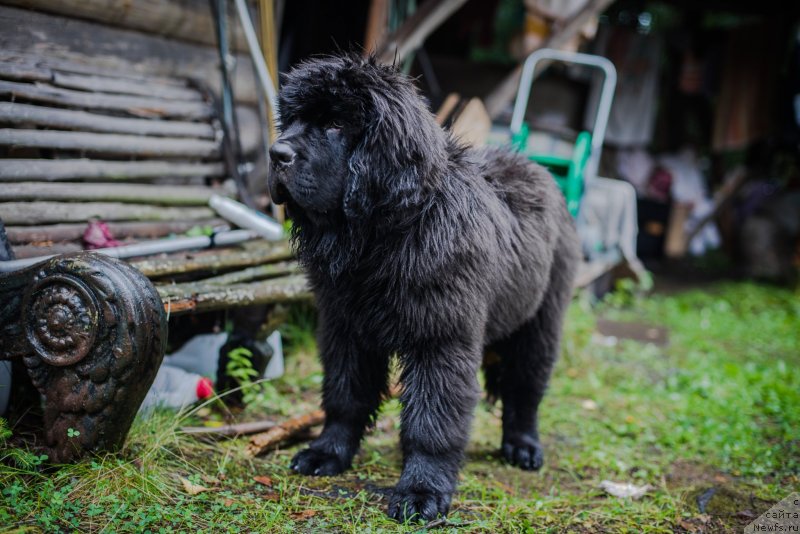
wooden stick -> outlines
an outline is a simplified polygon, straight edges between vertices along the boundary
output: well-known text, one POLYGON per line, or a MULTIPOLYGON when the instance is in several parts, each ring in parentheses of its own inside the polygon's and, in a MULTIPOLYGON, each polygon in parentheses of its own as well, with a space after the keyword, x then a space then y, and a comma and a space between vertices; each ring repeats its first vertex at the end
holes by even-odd
POLYGON ((688 246, 691 242, 708 223, 716 218, 725 206, 729 204, 735 194, 746 181, 747 175, 747 171, 743 166, 734 171, 734 175, 730 180, 726 181, 714 195, 713 201, 714 205, 712 210, 703 217, 686 236, 685 245, 688 246))
POLYGON ((14 82, 0 81, 0 95, 6 95, 45 103, 74 106, 83 108, 122 111, 132 115, 150 117, 169 117, 196 120, 209 119, 213 114, 211 106, 203 102, 166 100, 158 98, 132 96, 102 93, 98 94, 60 88, 40 83, 36 85, 14 82))
POLYGON ((389 0, 371 0, 368 13, 366 30, 365 31, 363 56, 366 57, 376 52, 378 48, 384 40, 387 28, 389 0))
MULTIPOLYGON (((325 413, 321 410, 316 410, 309 413, 294 417, 262 433, 252 436, 245 450, 246 454, 253 456, 258 456, 276 448, 282 443, 295 438, 304 431, 312 427, 324 423, 325 413)), ((386 398, 398 397, 402 393, 402 388, 397 384, 393 384, 390 388, 386 398)))
POLYGON ((293 275, 256 282, 223 286, 201 286, 199 291, 180 296, 167 296, 160 285, 157 289, 164 304, 165 311, 170 315, 181 315, 186 313, 215 311, 228 309, 232 307, 242 307, 267 304, 295 302, 309 300, 313 297, 305 277, 300 275, 293 275))
MULTIPOLYGON (((227 224, 223 219, 200 219, 198 220, 184 220, 157 222, 107 222, 109 229, 116 239, 135 238, 144 238, 153 239, 167 236, 171 234, 182 234, 194 227, 219 227, 227 224)), ((81 239, 87 227, 85 222, 77 223, 59 224, 43 226, 17 226, 5 227, 10 244, 21 245, 32 243, 49 241, 58 242, 75 241, 81 239)))
POLYGON ((116 134, 104 134, 77 132, 37 130, 0 129, 0 145, 36 148, 50 148, 64 150, 74 150, 100 153, 157 157, 196 157, 203 158, 219 156, 219 145, 213 141, 183 138, 161 138, 116 134))
POLYGON ((422 45, 425 39, 466 2, 466 0, 429 0, 424 3, 394 32, 386 38, 386 42, 379 48, 378 57, 382 63, 402 62, 405 57, 422 45))
POLYGON ((219 177, 225 174, 224 166, 220 163, 198 163, 155 161, 127 162, 81 159, 48 160, 34 159, 3 159, 0 168, 0 181, 44 180, 49 181, 72 180, 132 180, 165 177, 219 177))
POLYGON ((143 184, 125 184, 103 183, 90 184, 82 183, 69 184, 63 183, 22 182, 7 184, 0 188, 0 201, 111 201, 129 203, 141 203, 177 206, 207 206, 212 194, 226 194, 219 189, 196 186, 178 186, 143 184))
POLYGON ((170 85, 156 84, 96 75, 73 74, 54 72, 52 79, 53 85, 73 89, 88 91, 152 97, 168 100, 199 101, 203 100, 203 95, 195 89, 170 85))
POLYGON ((213 251, 192 253, 190 258, 185 255, 163 259, 149 259, 132 262, 133 266, 149 277, 154 278, 196 272, 205 272, 216 273, 222 271, 290 259, 293 255, 287 242, 272 243, 264 241, 256 241, 244 245, 239 248, 222 252, 218 250, 213 251))
POLYGON ((81 111, 61 109, 9 102, 0 102, 0 121, 16 125, 24 125, 31 124, 56 129, 80 130, 85 131, 145 135, 187 137, 210 139, 215 139, 215 132, 212 126, 206 123, 141 119, 137 118, 114 117, 81 111))
POLYGON ((266 453, 301 432, 309 428, 320 424, 324 422, 324 413, 321 409, 292 418, 276 426, 265 432, 252 436, 245 450, 246 454, 253 456, 257 456, 266 453))
POLYGON ((108 202, 67 203, 44 201, 38 202, 12 202, 0 203, 0 218, 6 223, 12 225, 38 225, 48 223, 73 222, 85 221, 94 216, 104 220, 134 220, 167 221, 175 219, 208 219, 214 217, 214 212, 208 208, 190 207, 166 207, 136 204, 127 204, 108 202))
POLYGON ((181 427, 181 432, 194 435, 213 435, 229 437, 234 437, 242 435, 246 435, 263 432, 276 426, 278 424, 273 421, 257 421, 253 422, 246 422, 220 426, 218 427, 181 427))

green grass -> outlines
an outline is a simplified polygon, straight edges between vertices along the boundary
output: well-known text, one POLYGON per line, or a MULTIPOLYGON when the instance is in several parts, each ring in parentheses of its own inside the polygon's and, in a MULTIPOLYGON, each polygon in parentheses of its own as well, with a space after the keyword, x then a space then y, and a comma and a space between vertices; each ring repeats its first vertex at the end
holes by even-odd
MULTIPOLYGON (((627 299, 622 293, 593 308, 579 297, 570 308, 563 353, 541 412, 541 431, 547 454, 546 465, 539 473, 525 473, 504 464, 495 453, 500 440, 499 406, 479 405, 460 485, 445 531, 476 532, 609 532, 740 531, 751 519, 800 486, 800 298, 790 291, 749 284, 727 284, 677 295, 627 299), (670 345, 659 347, 628 341, 610 342, 595 333, 594 318, 600 314, 608 319, 654 323, 669 328, 670 345), (654 486, 642 500, 628 501, 606 496, 597 486, 603 479, 654 486), (697 496, 716 487, 704 515, 698 510, 697 496)), ((163 413, 137 421, 123 452, 47 471, 33 452, 6 448, 0 468, 0 524, 19 531, 282 532, 418 532, 422 525, 397 525, 385 517, 386 494, 399 476, 401 457, 398 447, 399 405, 396 399, 385 404, 375 429, 367 437, 351 471, 341 476, 319 479, 290 475, 287 465, 300 443, 253 460, 243 455, 244 439, 213 443, 196 440, 177 431, 181 425, 222 418, 223 411, 207 407, 187 416, 163 413), (182 479, 209 489, 196 495, 188 494, 182 479)), ((314 321, 304 312, 293 312, 287 375, 260 390, 242 418, 281 417, 310 410, 317 404, 321 375, 309 330, 314 321)))

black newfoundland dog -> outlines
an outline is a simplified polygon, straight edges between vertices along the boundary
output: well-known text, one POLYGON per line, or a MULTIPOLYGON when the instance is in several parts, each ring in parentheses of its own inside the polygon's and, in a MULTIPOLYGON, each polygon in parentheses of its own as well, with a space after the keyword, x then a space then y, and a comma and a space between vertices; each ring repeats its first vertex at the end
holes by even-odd
POLYGON ((389 67, 353 55, 306 61, 287 74, 280 96, 281 135, 271 148, 270 191, 275 202, 285 203, 294 222, 293 239, 316 295, 320 317, 319 343, 324 370, 323 403, 327 418, 321 436, 292 460, 292 469, 306 475, 335 475, 349 468, 365 431, 386 393, 390 359, 396 354, 401 366, 403 471, 389 504, 388 515, 399 520, 434 518, 448 513, 479 392, 478 373, 484 355, 499 362, 486 371, 487 391, 503 403, 502 453, 509 462, 529 471, 542 467, 543 455, 537 431, 537 411, 558 353, 563 319, 579 257, 578 241, 564 201, 549 173, 522 157, 500 149, 474 150, 464 147, 438 126, 409 78, 389 67))

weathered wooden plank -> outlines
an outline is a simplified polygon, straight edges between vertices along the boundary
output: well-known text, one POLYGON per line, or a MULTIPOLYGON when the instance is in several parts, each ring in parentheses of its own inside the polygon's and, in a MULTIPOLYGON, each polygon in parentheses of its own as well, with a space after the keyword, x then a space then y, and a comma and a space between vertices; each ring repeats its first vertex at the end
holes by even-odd
POLYGON ((163 297, 178 297, 215 291, 218 287, 261 280, 300 273, 300 268, 295 261, 283 261, 282 262, 260 265, 205 279, 195 282, 189 282, 174 284, 165 284, 158 286, 159 294, 163 297))
MULTIPOLYGON (((205 312, 247 306, 301 301, 313 299, 313 294, 305 276, 299 275, 292 275, 253 283, 237 284, 228 286, 210 287, 207 292, 189 294, 177 296, 160 295, 164 304, 164 308, 170 316, 178 315, 195 312, 205 312)), ((161 294, 162 288, 156 288, 161 294)))
POLYGON ((49 181, 72 180, 125 180, 148 179, 162 177, 219 177, 225 174, 224 164, 218 163, 199 163, 156 161, 127 162, 81 159, 46 160, 34 159, 4 159, 0 165, 0 182, 7 181, 42 180, 49 181))
POLYGON ((52 80, 52 73, 49 69, 32 64, 28 62, 10 62, 0 60, 0 79, 5 79, 25 81, 41 81, 48 82, 52 80))
MULTIPOLYGON (((140 77, 169 79, 180 78, 201 80, 219 95, 220 83, 219 56, 214 48, 84 21, 0 5, 0 61, 21 60, 63 71, 92 73, 129 79, 140 77)), ((237 101, 252 104, 257 103, 257 94, 251 61, 246 54, 235 55, 236 62, 233 79, 237 101)))
POLYGON ((55 108, 8 102, 0 102, 0 123, 7 123, 17 125, 31 125, 43 126, 54 129, 64 129, 100 132, 144 135, 190 137, 214 139, 215 133, 212 125, 202 122, 192 122, 118 117, 80 111, 55 108))
MULTIPOLYGON (((4 0, 6 4, 43 11, 74 18, 80 18, 121 27, 207 45, 215 45, 214 24, 208 2, 204 0, 136 0, 135 4, 128 0, 4 0)), ((246 44, 243 38, 241 28, 236 19, 231 19, 230 26, 232 48, 239 50, 246 50, 246 44)))
POLYGON ((155 259, 151 258, 133 262, 132 265, 149 277, 156 278, 165 276, 199 272, 216 273, 228 270, 290 259, 292 255, 288 242, 273 243, 264 241, 255 241, 234 249, 229 249, 222 252, 215 250, 204 252, 195 252, 190 255, 182 254, 164 259, 159 258, 155 259))
POLYGON ((225 194, 221 190, 207 187, 140 184, 94 183, 53 183, 24 182, 5 184, 0 190, 0 201, 96 201, 134 203, 144 203, 173 206, 206 206, 210 197, 215 194, 225 194))
POLYGON ((0 203, 0 217, 7 225, 38 225, 50 223, 86 221, 90 218, 95 217, 105 220, 134 220, 167 221, 175 219, 208 219, 214 217, 214 212, 208 208, 190 207, 166 207, 138 204, 128 204, 109 202, 68 203, 45 201, 35 202, 10 202, 0 203))
POLYGON ((83 249, 80 244, 71 242, 65 243, 55 243, 44 245, 24 245, 14 246, 13 249, 16 259, 23 259, 62 254, 67 254, 77 252, 83 249))
POLYGON ((36 148, 50 148, 62 150, 72 150, 108 154, 133 155, 151 157, 192 157, 205 158, 219 156, 219 146, 216 142, 205 140, 181 138, 164 138, 114 134, 105 134, 63 131, 8 129, 0 129, 0 145, 36 148))
MULTIPOLYGON (((194 227, 219 227, 227 224, 223 219, 200 219, 198 220, 150 222, 130 222, 126 221, 118 222, 107 222, 108 227, 113 236, 118 239, 131 238, 143 238, 152 239, 164 237, 173 234, 182 234, 194 227)), ((79 223, 66 223, 41 226, 12 226, 6 227, 7 236, 11 244, 20 245, 31 243, 49 241, 60 242, 80 240, 88 226, 84 221, 79 223)))
POLYGON ((158 98, 99 93, 91 93, 55 87, 39 82, 35 85, 16 82, 0 81, 0 95, 9 95, 13 97, 39 102, 77 107, 95 110, 107 110, 125 112, 131 115, 146 117, 159 117, 198 120, 209 119, 213 114, 212 106, 204 102, 167 100, 158 98))
POLYGON ((170 100, 194 101, 203 99, 202 94, 195 89, 171 85, 147 83, 148 82, 104 76, 53 72, 51 84, 62 87, 92 92, 98 92, 145 96, 170 100))
POLYGON ((111 70, 86 64, 71 62, 48 56, 0 50, 0 78, 7 77, 12 80, 41 81, 51 82, 55 73, 76 74, 126 80, 135 82, 183 88, 187 87, 187 80, 183 78, 161 76, 157 76, 130 71, 111 70))

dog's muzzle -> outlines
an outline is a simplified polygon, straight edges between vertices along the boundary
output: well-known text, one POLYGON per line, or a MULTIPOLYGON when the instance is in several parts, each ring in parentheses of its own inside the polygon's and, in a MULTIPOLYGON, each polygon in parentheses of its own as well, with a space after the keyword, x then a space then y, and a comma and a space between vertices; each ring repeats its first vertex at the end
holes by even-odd
POLYGON ((272 146, 269 151, 271 161, 274 166, 278 168, 287 168, 293 165, 296 155, 295 151, 287 142, 278 140, 272 146))
POLYGON ((296 152, 286 141, 277 140, 271 147, 269 151, 271 166, 269 177, 269 184, 270 194, 272 201, 278 204, 284 203, 291 199, 286 183, 289 169, 293 166, 296 158, 296 152))

